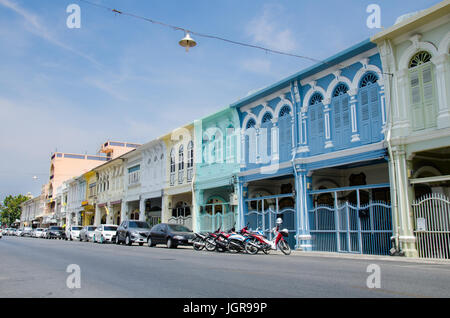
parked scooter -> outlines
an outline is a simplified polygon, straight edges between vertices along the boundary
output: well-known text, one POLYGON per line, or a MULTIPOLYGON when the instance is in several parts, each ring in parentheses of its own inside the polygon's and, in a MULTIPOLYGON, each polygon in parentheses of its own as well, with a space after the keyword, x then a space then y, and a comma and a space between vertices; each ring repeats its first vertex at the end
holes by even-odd
POLYGON ((280 229, 283 220, 279 217, 276 221, 277 226, 273 229, 274 237, 272 240, 268 240, 261 231, 255 233, 246 231, 248 232, 246 233, 252 237, 246 241, 245 248, 246 252, 253 255, 258 253, 260 250, 267 254, 272 250, 280 249, 285 255, 289 255, 291 252, 289 245, 285 239, 290 235, 287 229, 280 229))

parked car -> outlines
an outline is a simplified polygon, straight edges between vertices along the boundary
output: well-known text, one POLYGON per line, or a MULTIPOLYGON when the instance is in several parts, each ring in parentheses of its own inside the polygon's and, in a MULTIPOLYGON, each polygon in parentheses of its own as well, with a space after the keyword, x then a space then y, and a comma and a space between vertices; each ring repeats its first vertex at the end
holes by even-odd
POLYGON ((103 243, 108 242, 115 242, 116 233, 118 228, 118 226, 117 225, 109 224, 102 224, 94 231, 93 242, 103 243))
POLYGON ((44 229, 42 228, 37 228, 34 230, 33 237, 37 238, 41 238, 45 233, 44 229))
POLYGON ((80 231, 79 236, 79 240, 89 242, 87 241, 92 241, 94 233, 94 232, 96 228, 95 226, 84 226, 80 231))
POLYGON ((22 235, 23 229, 19 229, 21 228, 18 229, 15 231, 15 235, 19 237, 22 235))
POLYGON ((3 236, 3 231, 4 230, 0 229, 0 238, 4 237, 3 236))
POLYGON ((195 235, 192 230, 183 225, 175 224, 162 223, 156 225, 151 229, 149 237, 147 243, 150 248, 158 244, 165 244, 169 248, 175 248, 180 245, 192 245, 192 240, 194 239, 195 235))
POLYGON ((56 226, 50 226, 47 232, 46 238, 49 239, 64 239, 65 237, 65 233, 62 227, 56 226))
POLYGON ((24 227, 22 232, 21 235, 21 236, 26 237, 31 237, 32 235, 32 231, 34 230, 30 227, 24 227))
POLYGON ((124 243, 127 245, 131 245, 134 243, 138 243, 141 247, 148 240, 148 236, 150 232, 150 228, 147 222, 141 221, 131 220, 127 220, 122 222, 120 226, 118 227, 115 242, 117 244, 124 243))
POLYGON ((80 235, 80 231, 81 231, 83 227, 81 226, 70 226, 66 231, 66 240, 70 240, 79 239, 80 235))

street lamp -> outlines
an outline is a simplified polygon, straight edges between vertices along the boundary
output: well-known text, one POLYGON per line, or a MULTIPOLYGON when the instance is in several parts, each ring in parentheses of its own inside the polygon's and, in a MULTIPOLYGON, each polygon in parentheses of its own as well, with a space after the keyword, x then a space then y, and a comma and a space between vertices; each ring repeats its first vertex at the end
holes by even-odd
POLYGON ((194 47, 197 45, 196 41, 189 36, 191 35, 187 32, 186 31, 185 37, 181 40, 179 41, 179 45, 183 47, 185 47, 187 53, 189 50, 189 48, 194 47))

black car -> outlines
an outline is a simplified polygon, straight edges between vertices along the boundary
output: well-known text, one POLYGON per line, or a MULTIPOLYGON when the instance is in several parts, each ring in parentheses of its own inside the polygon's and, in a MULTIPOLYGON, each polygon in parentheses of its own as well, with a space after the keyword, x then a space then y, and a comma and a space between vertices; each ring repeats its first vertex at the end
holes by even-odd
POLYGON ((134 220, 126 220, 121 223, 117 230, 116 235, 115 244, 125 243, 127 245, 131 245, 134 243, 139 243, 140 247, 148 240, 148 236, 150 232, 150 227, 147 222, 134 220))
POLYGON ((65 232, 62 227, 54 226, 50 226, 47 232, 46 238, 51 239, 65 239, 65 232))
POLYGON ((175 248, 180 245, 192 245, 192 240, 195 236, 192 230, 191 230, 185 226, 177 224, 172 224, 162 223, 156 225, 151 229, 149 237, 147 243, 149 247, 153 247, 157 244, 165 244, 169 248, 175 248))

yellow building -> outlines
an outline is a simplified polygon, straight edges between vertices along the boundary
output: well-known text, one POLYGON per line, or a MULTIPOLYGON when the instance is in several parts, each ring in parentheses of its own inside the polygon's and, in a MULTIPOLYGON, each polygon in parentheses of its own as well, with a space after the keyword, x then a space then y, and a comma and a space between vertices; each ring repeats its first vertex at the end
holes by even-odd
POLYGON ((82 201, 82 205, 83 209, 82 214, 82 226, 90 225, 94 225, 95 215, 95 209, 97 197, 97 176, 95 171, 89 171, 83 175, 85 180, 86 188, 86 195, 84 201, 82 201))

